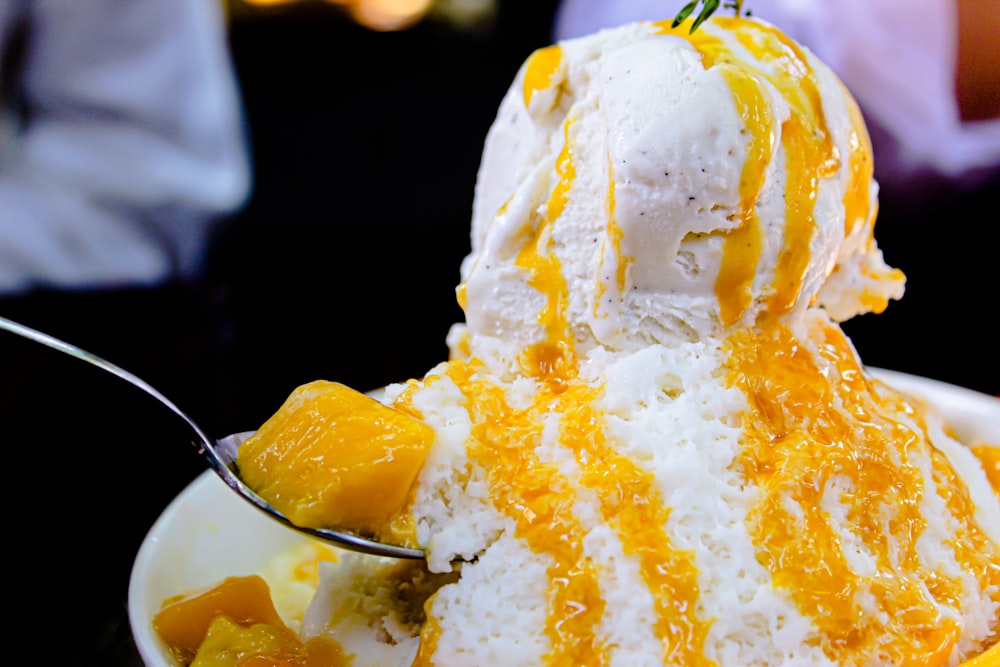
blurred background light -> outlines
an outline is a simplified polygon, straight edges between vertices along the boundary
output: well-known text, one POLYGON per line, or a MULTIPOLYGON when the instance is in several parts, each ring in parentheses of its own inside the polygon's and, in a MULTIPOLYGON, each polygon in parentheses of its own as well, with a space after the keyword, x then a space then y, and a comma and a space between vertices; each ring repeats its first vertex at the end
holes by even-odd
POLYGON ((478 30, 490 25, 496 17, 498 0, 226 0, 230 14, 235 17, 241 17, 265 13, 270 14, 302 10, 307 8, 314 9, 318 6, 326 6, 336 11, 344 13, 357 23, 371 30, 383 32, 407 30, 426 18, 443 21, 463 30, 478 30))
POLYGON ((413 26, 424 16, 433 4, 433 0, 358 0, 348 4, 352 15, 359 23, 371 29, 380 31, 399 30, 413 26))

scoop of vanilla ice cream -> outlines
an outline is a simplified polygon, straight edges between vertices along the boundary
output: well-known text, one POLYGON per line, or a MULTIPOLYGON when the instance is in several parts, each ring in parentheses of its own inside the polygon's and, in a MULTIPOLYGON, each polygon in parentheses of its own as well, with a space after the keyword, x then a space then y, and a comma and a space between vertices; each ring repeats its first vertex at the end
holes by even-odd
POLYGON ((692 35, 663 23, 637 23, 561 43, 536 52, 519 71, 488 134, 477 182, 472 225, 472 251, 462 265, 462 301, 469 331, 526 342, 545 339, 544 318, 533 317, 549 305, 553 289, 568 301, 567 316, 576 342, 633 350, 650 343, 693 340, 753 321, 762 313, 796 313, 810 305, 822 305, 838 322, 863 312, 879 311, 902 294, 904 275, 886 266, 872 236, 877 191, 866 129, 854 101, 833 73, 808 51, 762 21, 746 22, 734 31, 721 20, 707 23, 692 35), (540 278, 536 267, 545 261, 557 269, 540 278))

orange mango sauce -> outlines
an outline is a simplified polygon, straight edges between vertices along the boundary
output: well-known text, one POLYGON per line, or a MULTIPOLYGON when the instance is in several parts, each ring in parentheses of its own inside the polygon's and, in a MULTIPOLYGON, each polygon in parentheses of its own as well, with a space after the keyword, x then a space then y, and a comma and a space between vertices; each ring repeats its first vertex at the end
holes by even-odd
POLYGON ((740 226, 726 236, 723 249, 724 257, 715 286, 722 322, 728 325, 737 322, 752 303, 752 283, 763 247, 764 234, 755 204, 764 184, 764 171, 774 152, 775 136, 773 121, 763 99, 759 81, 736 69, 724 69, 725 76, 734 93, 734 98, 743 117, 749 119, 747 125, 750 135, 747 159, 743 165, 739 188, 741 203, 740 226))
POLYGON ((532 100, 536 93, 550 88, 554 83, 562 62, 562 49, 557 43, 537 50, 528 58, 525 69, 522 91, 525 107, 529 108, 532 100))
MULTIPOLYGON (((575 178, 572 144, 572 117, 563 124, 564 143, 556 162, 557 179, 541 219, 533 221, 534 236, 524 245, 515 263, 526 272, 528 283, 547 298, 537 318, 545 331, 544 339, 522 351, 522 372, 538 381, 538 391, 530 408, 517 410, 505 402, 505 388, 476 376, 477 361, 450 360, 446 373, 465 395, 473 430, 468 450, 488 473, 496 507, 516 522, 516 533, 533 551, 551 557, 549 607, 545 630, 552 647, 544 664, 563 667, 607 665, 610 649, 599 642, 597 632, 605 607, 595 567, 584 555, 582 542, 586 531, 571 511, 579 488, 595 491, 602 515, 616 531, 626 553, 639 558, 641 574, 652 592, 657 620, 656 632, 663 644, 664 657, 690 665, 713 664, 702 656, 702 646, 710 623, 696 617, 694 603, 699 594, 692 554, 674 549, 665 528, 670 511, 659 496, 652 476, 616 450, 603 434, 603 416, 593 405, 600 390, 581 381, 571 332, 565 312, 569 294, 557 256, 550 249, 550 227, 562 213, 575 178), (546 415, 560 414, 559 444, 575 453, 582 475, 575 481, 565 479, 554 465, 542 462, 535 452, 546 415), (621 499, 641 495, 647 502, 633 505, 621 499)), ((433 618, 433 605, 428 605, 429 623, 420 641, 434 647, 441 638, 442 628, 433 618)), ((433 650, 421 651, 415 664, 425 667, 433 664, 433 650)))
MULTIPOLYGON (((877 202, 871 203, 871 180, 873 172, 872 146, 863 117, 856 101, 847 90, 843 89, 848 112, 851 122, 851 131, 848 142, 849 158, 849 183, 843 198, 846 216, 845 235, 849 236, 865 225, 867 220, 876 218, 878 207, 877 202)), ((882 294, 871 290, 866 290, 861 297, 861 304, 869 311, 876 314, 884 312, 888 305, 888 298, 882 294)), ((900 269, 891 269, 890 276, 897 281, 906 280, 900 269)), ((864 242, 869 247, 875 244, 873 224, 864 242)))
MULTIPOLYGON (((849 236, 857 229, 863 227, 876 211, 872 211, 871 198, 871 185, 874 167, 871 142, 863 116, 856 101, 846 88, 842 88, 851 124, 851 131, 848 141, 849 159, 849 183, 844 193, 843 201, 845 209, 845 236, 849 236)), ((873 242, 873 234, 868 240, 869 245, 873 242)))
MULTIPOLYGON (((796 304, 811 257, 810 245, 817 229, 813 212, 820 180, 835 175, 840 159, 826 123, 816 76, 800 48, 779 31, 767 25, 739 18, 717 18, 715 23, 735 34, 741 45, 756 59, 765 63, 778 61, 781 65, 766 72, 743 60, 719 38, 703 30, 690 34, 690 19, 674 29, 669 21, 657 23, 660 33, 677 35, 689 41, 702 55, 705 68, 718 67, 729 83, 737 106, 747 123, 749 138, 748 153, 740 183, 741 224, 730 233, 724 245, 724 260, 715 286, 724 325, 738 322, 751 303, 750 288, 763 246, 760 222, 755 210, 755 203, 764 184, 764 168, 771 160, 774 148, 774 121, 763 101, 760 82, 766 80, 776 88, 790 105, 791 114, 781 128, 781 140, 786 156, 786 219, 784 245, 779 256, 767 309, 774 314, 786 313, 796 304)), ((851 203, 867 206, 867 200, 851 203)))
MULTIPOLYGON (((951 546, 960 565, 987 590, 1000 591, 1000 554, 975 522, 970 494, 944 456, 929 447, 920 416, 897 392, 869 378, 840 327, 814 324, 803 341, 772 316, 787 313, 798 299, 816 226, 812 213, 819 181, 834 174, 840 162, 823 115, 815 77, 800 49, 769 27, 740 19, 716 19, 732 28, 739 22, 741 44, 760 60, 786 60, 794 75, 750 74, 729 65, 737 58, 727 46, 703 30, 690 36, 687 23, 674 30, 665 22, 658 29, 687 38, 705 57, 705 66, 721 66, 751 136, 740 185, 741 221, 725 240, 723 266, 715 287, 726 325, 737 322, 749 307, 750 285, 764 239, 754 204, 764 183, 764 165, 774 157, 776 132, 763 100, 761 82, 766 79, 787 99, 793 112, 780 132, 789 167, 786 197, 787 234, 765 315, 754 328, 739 329, 727 341, 726 381, 747 397, 740 451, 732 465, 761 493, 747 518, 758 561, 821 633, 820 648, 834 663, 944 666, 962 629, 935 609, 935 603, 958 610, 962 589, 959 580, 920 561, 915 545, 926 525, 920 506, 929 475, 959 529, 951 546), (876 561, 877 575, 860 575, 845 561, 843 540, 821 503, 828 492, 845 508, 853 539, 876 561), (861 608, 863 599, 885 613, 878 620, 861 608)), ((487 471, 495 508, 514 521, 516 535, 530 549, 549 558, 546 633, 551 645, 543 665, 564 667, 608 665, 612 649, 599 638, 605 608, 597 566, 587 558, 582 540, 588 529, 571 511, 582 489, 597 502, 601 516, 615 530, 625 553, 635 557, 652 596, 665 663, 710 666, 703 649, 712 621, 696 614, 699 590, 693 554, 674 548, 666 528, 670 514, 651 474, 619 452, 606 435, 604 416, 596 406, 603 388, 587 384, 578 376, 578 359, 566 313, 568 289, 550 242, 551 227, 564 210, 574 185, 573 117, 563 123, 563 139, 549 199, 533 220, 516 263, 546 300, 537 317, 545 338, 521 351, 521 371, 537 383, 533 404, 518 409, 507 402, 505 387, 488 380, 476 358, 450 359, 444 372, 465 396, 472 429, 467 447, 470 457, 487 471), (542 426, 553 414, 559 415, 558 445, 575 454, 580 476, 572 480, 538 455, 542 426)), ((858 115, 850 142, 847 233, 869 220, 870 143, 858 115)), ((555 81, 563 56, 557 46, 535 52, 524 71, 524 105, 555 81)), ((275 630, 254 641, 270 646, 275 665, 319 665, 283 661, 287 638, 254 592, 232 594, 275 630)), ((437 646, 447 637, 431 597, 425 605, 427 615, 413 667, 432 667, 437 646)), ((169 636, 184 637, 175 645, 190 653, 209 632, 203 608, 192 602, 194 628, 179 622, 169 636)), ((994 448, 972 450, 984 461, 993 487, 1000 488, 1000 456, 994 448)), ((247 627, 237 619, 221 623, 218 632, 236 642, 247 627)), ((967 667, 1000 666, 1000 648, 966 662, 967 667)), ((608 239, 615 244, 614 187, 608 189, 608 239)), ((392 405, 398 411, 419 417, 408 390, 392 405)), ((349 664, 334 643, 316 648, 333 656, 327 667, 349 664)))
MULTIPOLYGON (((612 256, 614 269, 610 277, 618 294, 623 293, 625 289, 629 270, 634 261, 632 257, 623 254, 622 247, 624 233, 616 217, 616 182, 614 166, 610 154, 607 158, 607 176, 608 186, 605 201, 607 221, 604 235, 601 242, 601 258, 598 268, 597 274, 601 276, 607 273, 605 265, 608 258, 612 256)), ((595 288, 595 294, 593 310, 596 320, 605 301, 605 297, 608 291, 608 284, 603 280, 597 280, 595 288)))
POLYGON ((969 447, 981 462, 989 480, 994 489, 1000 494, 1000 445, 995 445, 975 443, 969 447))
MULTIPOLYGON (((778 324, 764 331, 740 331, 731 341, 732 380, 749 398, 744 451, 739 464, 747 478, 766 492, 750 518, 761 561, 772 572, 776 585, 787 589, 799 607, 828 638, 822 648, 834 661, 858 654, 896 664, 942 664, 957 639, 960 629, 931 606, 934 601, 958 608, 959 583, 919 565, 915 542, 925 524, 918 506, 923 487, 920 471, 907 462, 907 449, 918 441, 905 425, 879 417, 903 406, 890 406, 867 385, 855 355, 838 327, 825 332, 822 355, 814 357, 778 324), (819 505, 824 486, 840 475, 850 480, 855 489, 841 494, 841 501, 851 500, 851 517, 859 526, 858 538, 876 557, 880 570, 897 575, 869 580, 856 576, 842 557, 841 542, 819 505), (871 593, 888 616, 892 633, 886 633, 860 612, 858 595, 871 593), (891 553, 884 533, 898 544, 899 554, 891 553), (908 639, 892 645, 886 638, 897 634, 908 639), (857 413, 864 414, 862 433, 857 434, 857 413), (791 497, 801 518, 787 509, 791 497), (927 580, 932 602, 922 590, 927 580)), ((799 295, 817 225, 813 213, 820 180, 835 175, 840 159, 825 120, 816 77, 800 48, 770 26, 740 19, 718 19, 729 26, 743 47, 761 62, 785 61, 771 72, 728 68, 738 57, 721 40, 704 31, 689 35, 687 23, 673 29, 663 22, 660 30, 687 38, 703 56, 705 67, 718 66, 727 80, 750 133, 747 159, 740 184, 742 222, 725 240, 723 265, 715 286, 724 324, 736 323, 750 304, 749 285, 761 251, 759 221, 753 208, 763 183, 763 169, 773 150, 773 123, 761 101, 758 80, 768 79, 789 103, 791 112, 781 131, 787 167, 785 236, 767 309, 773 315, 789 312, 799 295)), ((978 573, 982 587, 998 584, 996 551, 972 521, 971 502, 942 454, 932 451, 935 484, 948 490, 949 505, 969 538, 954 546, 964 569, 978 573)), ((845 205, 847 216, 846 236, 870 218, 871 143, 852 97, 844 90, 852 125, 845 205)), ((880 313, 885 300, 873 309, 880 313)))
MULTIPOLYGON (((919 583, 926 580, 935 599, 957 606, 958 582, 919 566, 914 545, 923 521, 917 505, 923 485, 918 468, 905 462, 906 449, 916 441, 905 425, 880 417, 882 408, 902 409, 902 397, 880 397, 864 378, 860 365, 839 329, 828 330, 818 359, 778 325, 768 329, 734 337, 730 344, 732 379, 750 400, 744 450, 736 464, 765 494, 750 518, 761 561, 829 638, 823 649, 835 661, 856 655, 891 656, 893 664, 942 665, 957 638, 958 627, 931 608, 919 583), (842 561, 840 540, 819 507, 821 484, 842 473, 858 484, 851 516, 885 571, 893 569, 879 516, 865 514, 871 504, 888 497, 900 503, 901 515, 890 522, 890 537, 902 543, 901 570, 893 580, 861 579, 842 561), (907 641, 885 644, 878 626, 864 619, 853 593, 863 590, 875 594, 907 641), (864 411, 874 423, 856 447, 851 440, 854 415, 839 414, 837 404, 864 411), (806 511, 802 522, 789 514, 781 501, 790 492, 806 511), (820 372, 832 366, 837 372, 831 382, 820 372), (802 370, 811 369, 810 382, 802 383, 802 370)), ((449 362, 448 375, 466 395, 474 431, 470 449, 490 473, 499 508, 517 521, 517 533, 534 551, 552 556, 550 603, 546 632, 554 645, 545 665, 607 664, 607 648, 595 643, 594 628, 603 604, 594 574, 581 559, 580 526, 569 512, 576 487, 596 490, 604 517, 616 527, 626 553, 642 556, 642 575, 654 594, 665 655, 684 665, 710 664, 701 651, 711 620, 696 617, 697 571, 691 555, 673 550, 663 528, 670 514, 648 476, 604 439, 601 414, 592 407, 600 389, 584 385, 576 375, 575 353, 564 311, 569 296, 555 255, 549 251, 547 230, 564 209, 573 185, 572 117, 564 121, 564 143, 556 162, 557 181, 533 236, 516 261, 547 302, 538 316, 547 338, 523 351, 522 370, 539 381, 538 395, 528 410, 514 410, 504 402, 504 389, 476 376, 476 360, 449 362), (561 414, 560 444, 577 452, 582 474, 574 485, 533 455, 544 413, 561 414), (650 500, 643 506, 621 504, 618 500, 625 489, 650 500)), ((780 258, 769 310, 777 315, 788 311, 798 298, 816 225, 813 214, 819 179, 833 176, 840 162, 824 119, 815 77, 799 49, 770 28, 755 25, 745 44, 760 59, 795 59, 797 77, 767 77, 788 99, 794 111, 781 130, 789 164, 786 247, 780 258)), ((727 325, 737 321, 749 305, 749 286, 763 243, 754 204, 763 185, 764 164, 773 156, 775 136, 758 80, 734 67, 724 73, 751 133, 749 154, 741 182, 742 224, 728 237, 717 291, 727 325)), ((935 484, 949 489, 949 503, 971 546, 955 548, 964 567, 979 574, 981 585, 996 584, 994 549, 972 520, 970 500, 941 453, 932 452, 935 484)), ((862 123, 854 123, 849 172, 856 196, 846 201, 850 230, 869 219, 870 146, 862 123)), ((735 58, 721 42, 703 35, 691 41, 706 55, 706 67, 735 58)), ((608 242, 614 242, 614 183, 608 190, 608 242)), ((436 647, 443 629, 433 622, 421 639, 436 647)), ((421 652, 417 665, 433 665, 433 648, 421 652)))
POLYGON ((944 665, 962 629, 934 607, 936 603, 956 610, 960 609, 961 582, 919 561, 916 542, 927 525, 919 507, 926 485, 917 462, 921 456, 931 461, 933 481, 958 526, 959 537, 951 544, 963 571, 974 573, 984 590, 1000 586, 1000 554, 974 521, 974 507, 966 489, 942 453, 929 447, 919 415, 898 393, 866 377, 855 353, 839 327, 830 325, 809 335, 818 350, 809 352, 810 341, 799 341, 781 325, 770 321, 754 331, 740 331, 730 338, 731 382, 746 394, 750 407, 744 416, 743 450, 736 465, 763 494, 748 518, 759 561, 771 572, 776 586, 784 590, 824 636, 821 649, 835 662, 879 662, 896 665, 944 665), (850 524, 857 526, 852 537, 877 563, 875 575, 860 575, 844 560, 842 539, 821 504, 823 493, 837 493, 836 500, 846 506, 850 524), (880 618, 862 610, 873 602, 884 615, 880 618), (907 423, 883 416, 907 414, 907 423))

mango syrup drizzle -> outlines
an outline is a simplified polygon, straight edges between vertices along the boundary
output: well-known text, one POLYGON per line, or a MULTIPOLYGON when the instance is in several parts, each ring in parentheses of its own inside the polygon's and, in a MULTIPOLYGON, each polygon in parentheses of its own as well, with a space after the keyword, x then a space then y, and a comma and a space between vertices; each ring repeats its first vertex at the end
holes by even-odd
MULTIPOLYGON (((857 229, 863 227, 877 212, 871 204, 871 186, 874 166, 871 140, 867 130, 863 116, 856 101, 849 91, 841 83, 841 90, 844 97, 851 125, 848 141, 848 155, 849 181, 844 193, 843 200, 845 211, 845 236, 850 236, 857 229)), ((872 226, 866 241, 869 246, 874 242, 874 226, 872 226)))
POLYGON ((1000 498, 1000 443, 995 444, 991 444, 980 441, 970 446, 970 450, 975 454, 982 464, 985 472, 996 495, 1000 498))
POLYGON ((526 409, 515 409, 506 403, 503 388, 475 377, 476 363, 450 362, 447 374, 465 393, 473 429, 469 448, 470 456, 488 469, 492 497, 497 508, 515 521, 517 535, 536 553, 548 555, 553 562, 549 567, 549 609, 544 630, 553 645, 545 664, 569 667, 585 664, 608 665, 608 653, 595 631, 605 611, 605 603, 599 587, 597 565, 585 557, 582 545, 587 530, 573 514, 573 505, 576 500, 571 481, 565 478, 555 465, 542 461, 536 453, 546 416, 558 401, 551 392, 542 391, 533 405, 526 409))
MULTIPOLYGON (((549 251, 548 232, 564 211, 575 177, 571 130, 573 119, 572 112, 564 123, 564 143, 556 163, 557 180, 535 240, 522 248, 517 264, 527 270, 530 284, 547 297, 547 306, 538 314, 546 332, 546 340, 526 350, 526 373, 543 381, 534 405, 561 415, 560 442, 574 453, 581 469, 580 486, 596 491, 603 517, 614 527, 626 554, 638 556, 641 575, 652 592, 657 619, 656 632, 663 645, 665 659, 691 665, 712 664, 703 658, 701 649, 709 625, 696 617, 694 603, 698 596, 697 573, 692 554, 673 549, 665 529, 670 512, 662 501, 653 476, 616 451, 606 439, 602 414, 594 406, 601 389, 589 386, 578 377, 578 366, 570 328, 565 314, 568 290, 557 256, 549 251), (627 502, 627 497, 645 499, 646 504, 627 502)), ((609 187, 607 208, 609 239, 615 242, 613 188, 609 187)), ((595 664, 592 655, 586 664, 595 664)))
MULTIPOLYGON (((501 510, 516 520, 517 533, 534 551, 554 558, 548 573, 552 587, 545 632, 553 644, 546 665, 608 665, 610 648, 597 637, 597 628, 605 611, 596 565, 585 558, 582 544, 587 531, 572 514, 576 485, 594 492, 604 519, 615 529, 625 553, 638 559, 641 575, 652 593, 656 618, 655 633, 662 643, 664 661, 690 665, 713 665, 701 653, 710 623, 697 618, 698 572, 691 553, 674 549, 665 528, 671 512, 660 496, 655 477, 615 450, 605 435, 603 416, 594 405, 603 389, 589 386, 578 377, 578 361, 565 312, 568 292, 558 259, 549 246, 551 226, 563 213, 576 175, 572 155, 572 114, 563 124, 564 144, 556 161, 557 181, 530 240, 523 246, 516 263, 526 271, 529 283, 547 298, 538 318, 545 332, 544 339, 522 351, 522 371, 540 381, 532 406, 519 410, 507 405, 503 388, 477 376, 478 360, 449 360, 447 374, 465 394, 474 431, 470 451, 491 473, 492 495, 501 510), (544 424, 552 414, 560 415, 559 443, 573 452, 580 467, 580 478, 574 483, 564 478, 553 465, 543 463, 534 452, 544 424), (644 503, 632 503, 632 498, 644 498, 644 503)), ((531 57, 525 75, 525 103, 541 88, 556 81, 553 71, 561 66, 557 48, 547 47, 531 57)), ((435 648, 442 632, 439 622, 431 618, 420 642, 435 648)), ((432 651, 421 649, 414 665, 432 666, 432 651)), ((613 207, 608 209, 609 225, 613 225, 613 207)))
POLYGON ((522 91, 525 107, 529 108, 534 95, 552 86, 562 63, 562 50, 560 45, 554 44, 534 51, 526 64, 523 78, 522 91))
MULTIPOLYGON (((587 530, 571 512, 575 497, 571 483, 563 477, 556 466, 543 463, 535 453, 542 432, 545 415, 551 411, 561 412, 570 382, 575 376, 576 358, 566 330, 564 316, 566 287, 559 271, 558 258, 547 251, 551 222, 562 215, 575 174, 570 151, 569 129, 571 121, 564 122, 564 144, 555 165, 558 178, 544 214, 515 262, 529 274, 529 282, 547 298, 538 318, 545 330, 544 340, 524 351, 521 362, 526 374, 546 381, 530 409, 517 411, 506 403, 503 388, 475 378, 475 362, 450 361, 447 373, 466 396, 473 430, 469 456, 481 462, 490 475, 491 495, 498 509, 515 520, 517 536, 524 540, 534 552, 550 556, 554 563, 547 569, 551 587, 545 631, 553 647, 546 660, 547 664, 571 667, 582 664, 605 665, 609 663, 607 647, 602 645, 595 633, 606 606, 599 587, 597 566, 584 557, 583 542, 587 530)), ((532 63, 557 66, 549 57, 536 55, 529 64, 525 80, 551 82, 552 76, 535 76, 532 63)), ((525 85, 526 105, 532 89, 525 85)))
POLYGON ((635 260, 631 257, 622 253, 624 234, 616 216, 616 182, 614 165, 610 153, 607 157, 607 188, 605 202, 606 221, 605 234, 601 242, 600 258, 597 271, 597 279, 595 283, 595 295, 592 309, 595 319, 602 317, 610 309, 613 298, 608 295, 609 283, 613 284, 619 301, 623 300, 622 296, 626 288, 629 270, 635 260), (606 271, 609 265, 615 269, 611 272, 606 271))
POLYGON ((739 320, 751 303, 750 288, 763 246, 763 234, 756 211, 756 201, 764 184, 765 167, 773 157, 773 121, 763 100, 760 82, 767 79, 790 104, 791 115, 783 124, 781 136, 786 158, 786 221, 783 247, 779 255, 771 293, 767 305, 769 312, 780 314, 791 309, 798 298, 811 255, 810 245, 816 232, 816 223, 813 215, 820 179, 833 176, 839 167, 839 157, 826 123, 816 78, 801 50, 785 36, 770 26, 746 18, 713 18, 721 28, 732 31, 745 49, 758 61, 777 65, 766 72, 743 60, 724 42, 704 29, 689 35, 690 19, 674 29, 668 20, 657 24, 660 33, 676 35, 688 40, 702 55, 705 68, 718 67, 729 84, 750 136, 747 157, 740 182, 741 224, 727 235, 724 245, 724 259, 716 287, 724 324, 729 325, 739 320))
MULTIPOLYGON (((696 617, 694 603, 698 596, 697 573, 692 554, 672 549, 665 528, 670 512, 663 502, 653 477, 614 449, 605 437, 603 416, 594 406, 601 389, 586 385, 578 376, 578 365, 565 312, 567 288, 556 254, 548 252, 547 231, 563 213, 575 177, 570 116, 564 124, 564 144, 557 161, 558 178, 535 242, 524 245, 517 264, 528 270, 530 284, 548 297, 548 304, 539 314, 548 338, 526 351, 526 372, 542 381, 542 388, 534 405, 561 415, 560 442, 573 451, 581 468, 580 486, 596 491, 602 515, 614 528, 627 554, 639 557, 641 575, 653 594, 657 618, 656 633, 663 643, 665 659, 689 665, 712 664, 703 658, 701 650, 709 626, 696 617), (644 498, 649 504, 628 502, 627 498, 644 498), (550 359, 554 354, 565 357, 564 361, 550 359)), ((613 205, 608 205, 608 216, 613 215, 613 205)))
POLYGON ((747 125, 750 136, 747 157, 742 168, 739 190, 741 203, 740 226, 725 236, 724 257, 716 280, 715 289, 720 305, 720 316, 723 323, 729 325, 739 320, 752 302, 752 283, 756 273, 756 266, 763 250, 764 234, 755 203, 764 184, 764 172, 773 155, 775 140, 773 121, 768 112, 758 80, 735 68, 727 68, 722 70, 734 94, 734 98, 743 118, 748 120, 747 125))
MULTIPOLYGON (((948 460, 942 453, 935 450, 932 454, 933 476, 938 495, 944 499, 949 511, 958 525, 955 538, 949 541, 949 546, 955 550, 957 560, 965 571, 973 573, 980 586, 990 586, 990 597, 996 602, 1000 597, 1000 555, 996 546, 983 531, 975 521, 976 507, 972 500, 967 487, 958 476, 948 460)), ((929 586, 938 599, 947 598, 953 608, 958 608, 962 588, 955 586, 949 587, 953 582, 938 576, 929 586)), ((983 644, 984 648, 996 644, 998 632, 995 622, 992 634, 983 644)), ((990 479, 995 493, 997 488, 990 479)))
MULTIPOLYGON (((855 399, 853 383, 829 381, 813 369, 811 386, 801 381, 811 356, 777 326, 767 334, 746 334, 748 341, 735 338, 733 359, 751 406, 743 463, 747 476, 767 492, 751 516, 762 561, 774 575, 776 584, 789 590, 798 605, 830 638, 823 648, 832 657, 843 657, 859 650, 878 659, 891 655, 893 664, 932 664, 946 659, 960 631, 954 621, 943 619, 933 604, 934 600, 957 609, 960 584, 922 566, 916 554, 916 538, 926 525, 918 507, 924 484, 919 470, 906 460, 906 443, 920 442, 904 425, 880 418, 877 405, 855 399), (839 475, 844 475, 855 488, 839 497, 849 501, 850 516, 860 527, 858 536, 876 557, 880 569, 902 568, 898 577, 888 580, 861 580, 844 559, 841 541, 818 504, 826 485, 839 475), (886 633, 871 621, 862 624, 858 595, 872 594, 900 633, 886 633), (831 407, 835 401, 849 409, 863 411, 881 426, 865 428, 860 447, 849 447, 852 420, 831 407), (803 425, 786 424, 782 408, 790 396, 800 409, 793 412, 803 425), (828 432, 810 432, 805 426, 814 412, 828 432), (790 497, 804 514, 798 522, 786 506, 790 497), (932 602, 921 593, 923 579, 932 580, 932 602), (892 551, 883 533, 899 542, 898 553, 892 551), (904 639, 917 636, 917 649, 904 639), (880 507, 880 513, 866 514, 868 507, 880 507), (895 505, 883 500, 896 494, 895 505)), ((780 66, 761 76, 774 85, 790 104, 791 115, 781 128, 787 166, 785 237, 767 307, 771 314, 787 313, 799 296, 816 228, 813 213, 820 179, 835 175, 840 160, 824 118, 816 80, 801 50, 771 27, 742 19, 718 19, 735 29, 739 43, 761 62, 778 62, 780 66)), ((751 133, 747 159, 740 185, 742 224, 725 239, 723 268, 715 286, 726 325, 739 320, 749 303, 749 280, 759 257, 759 220, 752 209, 763 182, 763 169, 750 164, 769 157, 770 120, 766 120, 755 76, 738 76, 729 68, 723 70, 751 133)), ((870 218, 871 147, 852 97, 843 91, 851 119, 845 236, 870 218)), ((957 500, 951 509, 982 551, 954 547, 960 562, 980 573, 980 584, 989 584, 982 562, 993 549, 957 500)), ((706 67, 734 62, 735 54, 719 39, 704 31, 691 36, 683 24, 677 31, 703 53, 706 67)), ((838 329, 830 329, 841 337, 839 344, 827 340, 827 350, 841 351, 824 362, 837 370, 828 377, 861 377, 856 359, 838 329)), ((958 480, 942 456, 932 451, 936 480, 958 480)), ((877 400, 869 390, 856 395, 877 400)), ((874 305, 877 312, 885 308, 884 300, 874 305)))
MULTIPOLYGON (((849 181, 843 199, 846 217, 845 222, 845 235, 849 236, 870 220, 874 221, 878 211, 877 201, 873 202, 871 196, 871 187, 873 171, 872 146, 862 113, 855 99, 841 82, 841 86, 851 123, 851 131, 848 139, 849 161, 849 181)), ((866 289, 861 297, 862 305, 873 313, 878 314, 884 312, 890 299, 880 292, 872 289, 866 289)), ((874 233, 874 224, 871 224, 864 242, 867 250, 875 244, 874 233)), ((901 270, 892 267, 888 275, 898 282, 906 279, 901 270)), ((881 276, 871 276, 877 282, 881 276)))
POLYGON ((919 415, 895 391, 866 379, 853 348, 839 327, 829 325, 809 334, 818 351, 809 352, 809 341, 797 341, 787 328, 771 320, 756 331, 739 331, 729 341, 732 364, 730 379, 748 398, 742 450, 735 464, 763 494, 748 518, 759 561, 823 635, 820 646, 831 659, 842 664, 945 665, 962 629, 952 615, 940 611, 939 605, 959 612, 963 590, 960 578, 947 574, 939 563, 924 563, 916 547, 927 525, 920 506, 925 494, 938 493, 945 501, 958 534, 948 544, 962 570, 973 573, 983 589, 997 591, 999 558, 996 549, 974 521, 974 507, 967 490, 943 455, 931 447, 919 415), (857 572, 844 553, 850 549, 867 554, 876 568, 870 573, 857 572), (841 535, 833 524, 827 507, 840 505, 849 535, 841 535), (932 485, 925 482, 924 468, 932 469, 932 485), (885 415, 906 415, 906 423, 885 415))
MULTIPOLYGON (((421 630, 417 653, 410 667, 431 667, 434 665, 433 656, 437 649, 442 630, 438 619, 432 616, 428 613, 427 619, 424 626, 421 630)), ((432 607, 436 593, 428 599, 424 609, 429 611, 432 607)))

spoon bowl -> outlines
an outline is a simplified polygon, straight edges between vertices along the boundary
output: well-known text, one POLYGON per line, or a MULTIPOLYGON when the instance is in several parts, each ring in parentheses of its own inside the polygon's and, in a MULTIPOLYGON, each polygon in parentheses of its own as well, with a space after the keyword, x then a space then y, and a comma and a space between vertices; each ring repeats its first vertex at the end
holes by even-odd
POLYGON ((426 557, 423 550, 388 544, 368 539, 349 532, 308 527, 295 524, 285 515, 277 510, 244 483, 237 473, 236 459, 239 446, 252 432, 236 433, 217 440, 212 439, 196 422, 159 391, 141 378, 94 354, 47 334, 0 316, 0 328, 7 331, 89 363, 123 380, 151 396, 187 424, 195 437, 192 442, 211 468, 236 494, 268 516, 289 528, 317 539, 347 550, 378 556, 405 559, 422 559, 426 557))

